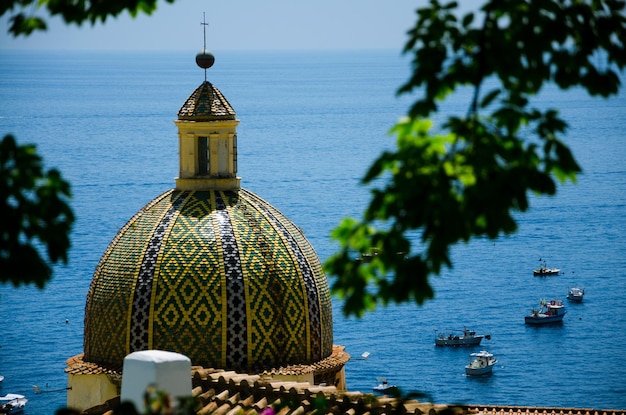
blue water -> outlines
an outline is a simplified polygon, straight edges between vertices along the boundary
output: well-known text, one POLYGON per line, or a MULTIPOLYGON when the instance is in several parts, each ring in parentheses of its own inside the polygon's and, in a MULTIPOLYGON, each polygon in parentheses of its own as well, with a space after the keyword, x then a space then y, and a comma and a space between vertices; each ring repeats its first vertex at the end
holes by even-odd
MULTIPOLYGON (((519 215, 519 233, 493 241, 481 240, 453 249, 454 268, 433 279, 437 298, 422 305, 406 304, 379 309, 360 320, 343 318, 340 300, 334 299, 335 338, 355 359, 367 350, 370 359, 349 361, 345 370, 349 389, 369 392, 381 375, 404 389, 428 392, 433 401, 509 405, 610 408, 626 408, 626 214, 626 93, 610 100, 591 99, 579 90, 565 94, 547 89, 538 104, 559 107, 571 124, 567 140, 585 171, 576 185, 568 183, 552 198, 532 199, 531 211, 519 215), (489 350, 500 360, 491 378, 467 379, 463 369, 472 350, 434 348, 434 329, 459 329, 468 326, 493 336, 479 348, 489 350), (565 297, 569 285, 585 286, 586 294, 583 304, 569 304, 563 325, 537 328, 524 325, 523 316, 542 298, 565 297), (531 276, 541 256, 550 266, 562 268, 565 274, 545 279, 531 276)), ((30 399, 26 414, 51 414, 65 403, 66 377, 64 371, 66 359, 82 352, 84 299, 96 264, 118 229, 147 202, 173 186, 178 173, 177 134, 173 121, 182 103, 205 78, 194 62, 195 53, 5 52, 0 52, 0 134, 14 133, 20 142, 36 142, 48 168, 58 167, 72 183, 76 218, 69 265, 56 267, 54 277, 44 290, 0 284, 0 374, 5 376, 0 393, 23 393, 30 399), (34 394, 33 385, 48 393, 34 394)), ((393 51, 364 52, 216 52, 216 65, 208 71, 208 78, 225 94, 238 115, 239 171, 243 186, 272 203, 303 229, 323 261, 337 249, 328 234, 344 216, 358 216, 367 202, 367 191, 357 184, 368 166, 381 151, 394 145, 387 131, 408 106, 409 100, 395 98, 395 89, 408 78, 408 63, 393 51)), ((461 93, 443 107, 445 112, 465 112, 468 97, 461 93)))

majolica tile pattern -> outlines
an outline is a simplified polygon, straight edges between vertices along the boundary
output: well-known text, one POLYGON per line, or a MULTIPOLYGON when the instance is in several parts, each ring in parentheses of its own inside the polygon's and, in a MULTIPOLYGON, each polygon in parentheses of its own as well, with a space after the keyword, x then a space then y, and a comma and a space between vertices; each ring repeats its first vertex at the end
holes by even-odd
POLYGON ((132 351, 155 349, 175 351, 187 355, 194 365, 232 369, 257 369, 309 363, 322 360, 331 354, 333 341, 331 300, 327 281, 315 251, 299 229, 288 219, 263 199, 243 189, 236 192, 207 191, 187 192, 172 190, 158 197, 142 209, 120 230, 103 255, 94 274, 87 298, 85 321, 84 360, 109 367, 121 367, 125 356, 132 351))
POLYGON ((189 97, 178 112, 178 120, 198 121, 231 120, 235 120, 235 111, 223 95, 214 85, 205 80, 189 97))

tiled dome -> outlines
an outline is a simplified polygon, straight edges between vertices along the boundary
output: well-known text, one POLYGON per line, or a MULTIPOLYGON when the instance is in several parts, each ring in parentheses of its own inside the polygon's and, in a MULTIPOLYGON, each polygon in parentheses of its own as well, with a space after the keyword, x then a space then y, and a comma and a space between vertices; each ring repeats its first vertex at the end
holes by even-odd
POLYGON ((199 121, 209 121, 223 119, 235 120, 235 112, 222 93, 209 82, 205 81, 193 92, 179 110, 178 117, 179 120, 199 121))
POLYGON ((134 351, 153 349, 173 351, 187 355, 194 365, 230 369, 258 369, 293 364, 308 364, 329 357, 333 347, 331 299, 327 280, 315 251, 298 227, 268 203, 254 194, 243 189, 229 191, 191 191, 171 190, 159 196, 139 211, 117 234, 102 257, 93 277, 87 298, 85 318, 84 360, 108 367, 121 367, 124 357, 134 351))

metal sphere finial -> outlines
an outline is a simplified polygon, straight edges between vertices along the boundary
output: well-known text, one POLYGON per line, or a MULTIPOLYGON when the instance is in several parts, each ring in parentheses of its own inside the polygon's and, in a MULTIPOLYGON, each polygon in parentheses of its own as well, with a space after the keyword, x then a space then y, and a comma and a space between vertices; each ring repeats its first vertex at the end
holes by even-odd
POLYGON ((203 13, 203 22, 200 24, 203 25, 204 42, 204 46, 203 50, 199 52, 196 56, 196 62, 199 67, 204 69, 205 75, 205 82, 206 80, 206 70, 214 64, 215 60, 213 53, 206 49, 206 27, 209 25, 206 22, 205 13, 203 13))
POLYGON ((209 68, 214 64, 215 60, 215 58, 212 52, 206 49, 204 49, 196 54, 196 62, 199 67, 205 69, 205 70, 209 68))

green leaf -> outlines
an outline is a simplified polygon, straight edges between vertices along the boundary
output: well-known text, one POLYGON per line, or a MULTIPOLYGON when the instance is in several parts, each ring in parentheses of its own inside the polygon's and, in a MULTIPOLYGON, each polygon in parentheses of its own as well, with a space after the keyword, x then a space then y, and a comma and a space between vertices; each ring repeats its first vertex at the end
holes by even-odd
POLYGON ((24 14, 20 13, 9 19, 10 24, 9 28, 9 32, 15 37, 22 35, 27 36, 31 34, 36 31, 44 31, 48 29, 44 20, 38 17, 26 17, 24 14))
POLYGON ((7 134, 0 143, 0 214, 3 218, 0 235, 0 282, 10 282, 16 286, 33 283, 41 289, 52 276, 50 263, 66 262, 70 244, 69 238, 74 218, 73 213, 68 203, 71 196, 69 183, 65 181, 57 170, 44 171, 41 158, 37 155, 35 145, 18 145, 13 136, 7 134), (46 252, 45 256, 35 247, 42 247, 46 252))

